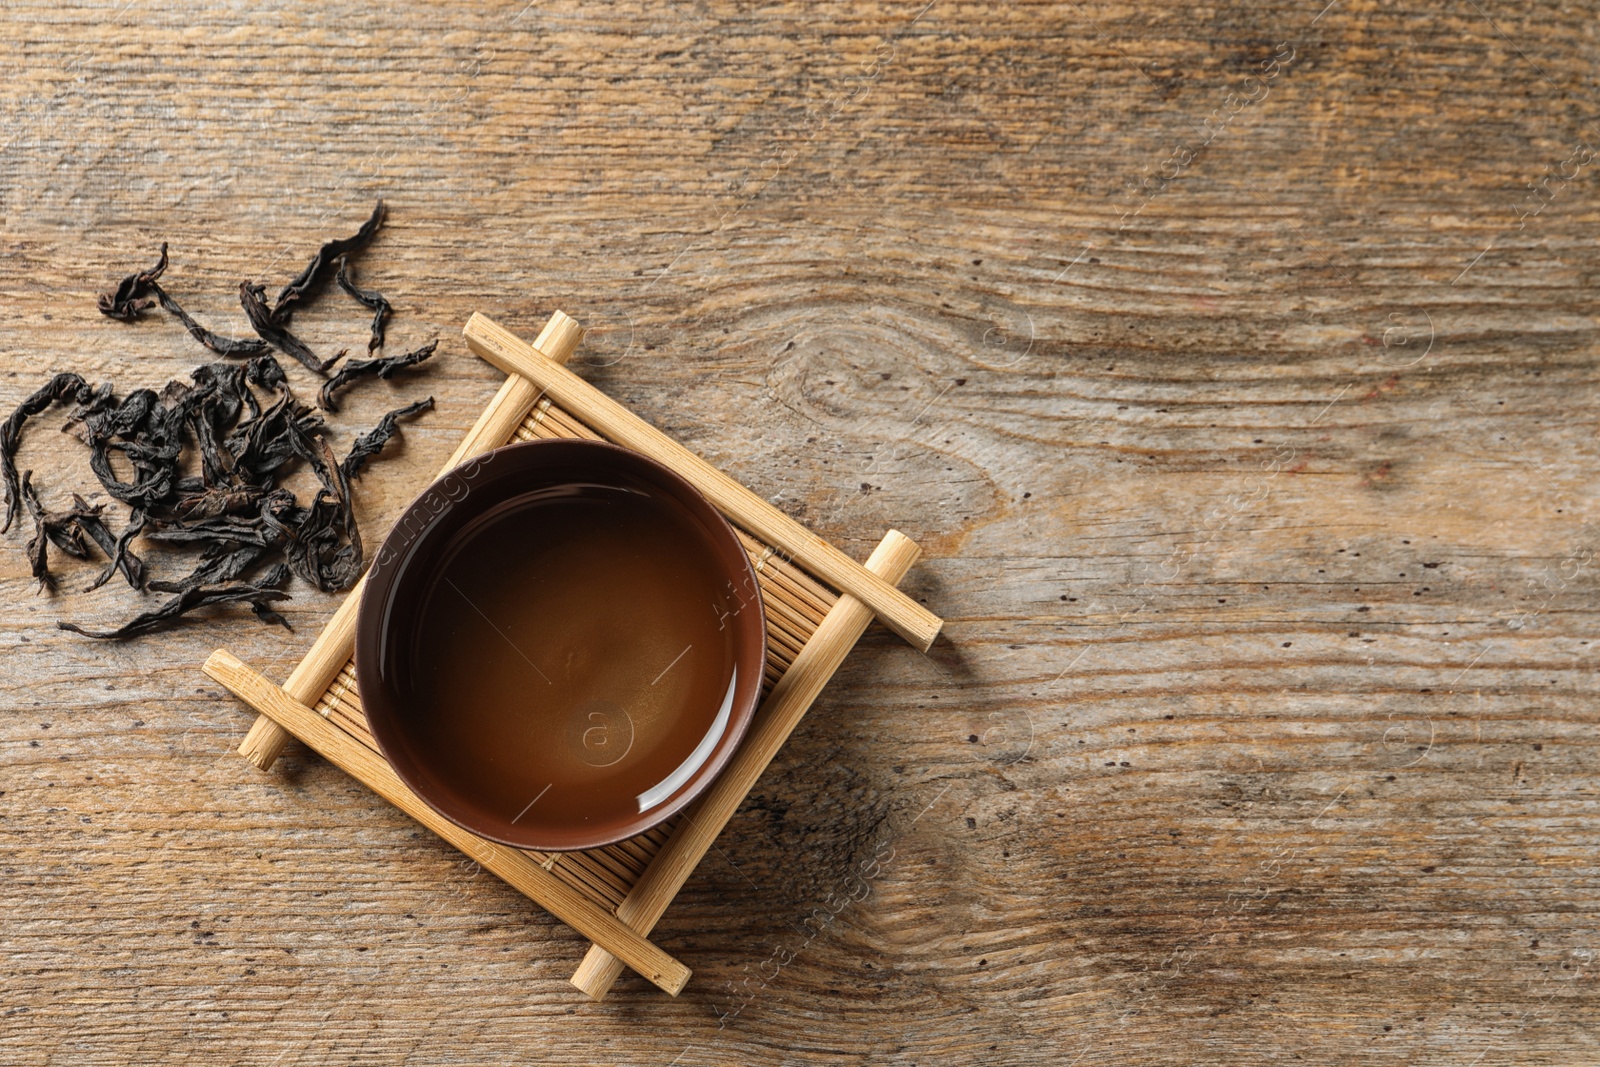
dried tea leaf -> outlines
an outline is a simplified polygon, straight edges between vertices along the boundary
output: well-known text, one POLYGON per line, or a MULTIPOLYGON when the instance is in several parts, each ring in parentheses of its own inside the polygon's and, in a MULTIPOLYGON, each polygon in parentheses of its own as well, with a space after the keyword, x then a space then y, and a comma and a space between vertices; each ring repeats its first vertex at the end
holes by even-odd
POLYGON ((347 257, 341 255, 338 261, 338 270, 336 274, 336 282, 343 291, 374 312, 368 346, 369 355, 383 345, 387 317, 393 312, 391 306, 383 295, 375 291, 359 289, 349 277, 347 257))
POLYGON ((99 522, 99 516, 102 506, 87 506, 74 494, 75 501, 83 506, 77 506, 65 512, 45 511, 43 517, 44 530, 51 543, 69 556, 79 559, 89 559, 92 554, 91 545, 96 544, 88 531, 86 524, 99 522))
POLYGON ((264 355, 251 360, 246 368, 246 379, 249 383, 264 389, 275 391, 286 388, 287 378, 281 366, 272 355, 264 355))
POLYGON ((323 486, 309 509, 284 510, 278 520, 286 529, 290 538, 284 546, 286 559, 294 573, 326 592, 336 592, 351 588, 359 578, 363 559, 362 545, 353 510, 348 477, 324 439, 297 436, 293 439, 299 454, 309 462, 323 486))
POLYGON ((90 450, 90 467, 108 494, 132 507, 152 510, 170 501, 176 486, 181 455, 185 444, 186 428, 193 410, 207 396, 207 390, 172 381, 158 394, 152 396, 141 421, 131 433, 112 435, 107 424, 91 419, 85 420, 90 450), (111 452, 121 452, 133 467, 134 479, 125 483, 117 476, 110 459, 111 452))
POLYGON ((22 427, 27 418, 43 411, 53 403, 72 399, 81 404, 89 404, 94 395, 81 376, 70 372, 63 372, 55 375, 47 384, 25 399, 0 427, 0 481, 4 486, 6 494, 6 506, 4 522, 0 524, 0 534, 8 531, 19 509, 19 494, 18 479, 14 461, 22 427))
POLYGON ((168 264, 168 244, 163 242, 157 263, 150 269, 129 275, 122 280, 114 291, 101 294, 97 301, 98 309, 106 316, 126 321, 134 320, 144 311, 153 306, 153 302, 143 298, 164 272, 168 264))
POLYGON ((286 388, 282 388, 276 401, 258 415, 239 423, 228 435, 225 446, 233 457, 237 469, 247 472, 249 484, 267 486, 274 473, 298 455, 291 440, 291 434, 313 435, 324 427, 322 417, 312 409, 299 404, 286 388))
POLYGON ((190 523, 152 522, 145 535, 149 540, 167 543, 193 543, 208 544, 222 542, 257 545, 266 548, 278 544, 283 538, 278 531, 264 525, 259 516, 219 516, 190 523))
POLYGON ((240 576, 269 551, 268 545, 239 545, 229 542, 216 542, 204 552, 200 566, 179 581, 152 581, 148 587, 153 591, 167 593, 182 593, 194 588, 232 580, 240 576))
MULTIPOLYGON (((98 544, 109 560, 106 568, 84 592, 93 591, 108 581, 112 574, 121 571, 128 582, 134 589, 143 589, 145 585, 145 574, 143 561, 130 549, 131 540, 142 531, 146 521, 145 513, 135 509, 121 535, 113 538, 104 523, 97 518, 93 521, 81 520, 87 533, 98 544)), ((82 508, 82 499, 75 494, 74 498, 82 508)))
POLYGON ((254 513, 267 490, 257 486, 228 486, 224 485, 200 490, 196 492, 182 495, 172 508, 173 513, 179 518, 186 521, 214 518, 228 514, 254 513))
POLYGON ((190 374, 198 393, 189 411, 190 428, 201 458, 201 476, 196 486, 180 480, 175 510, 184 515, 199 513, 215 514, 227 509, 225 502, 230 490, 238 488, 241 481, 247 485, 254 480, 254 472, 240 468, 230 440, 242 412, 248 405, 252 419, 260 414, 260 405, 247 383, 252 364, 211 363, 197 368, 190 374), (199 506, 189 498, 208 494, 216 499, 199 506))
POLYGON ((141 389, 118 401, 109 389, 111 383, 107 383, 95 392, 89 403, 80 405, 69 417, 61 431, 72 433, 87 444, 96 439, 108 439, 116 436, 132 441, 142 430, 159 397, 153 390, 141 389))
POLYGON ((358 476, 367 459, 381 451, 390 439, 399 431, 398 420, 429 410, 434 406, 434 398, 430 396, 421 401, 390 411, 383 416, 371 431, 358 437, 341 465, 344 477, 352 479, 358 476))
POLYGON ((250 601, 252 610, 263 623, 279 625, 293 633, 293 627, 282 615, 268 606, 265 600, 250 601))
MULTIPOLYGON (((149 588, 173 598, 114 629, 91 632, 68 622, 58 626, 97 638, 122 638, 158 629, 203 606, 234 602, 248 604, 262 621, 289 626, 273 605, 287 596, 279 588, 292 572, 325 591, 344 591, 357 583, 364 559, 349 482, 398 430, 399 420, 432 406, 432 398, 393 411, 354 442, 343 463, 335 459, 318 409, 296 401, 273 349, 283 350, 322 375, 344 354, 324 362, 287 328, 290 318, 337 266, 336 281, 348 295, 373 311, 369 355, 381 349, 391 308, 382 294, 361 289, 351 278, 349 256, 370 242, 384 218, 381 201, 355 236, 327 242, 269 310, 263 285, 241 284, 240 303, 259 339, 226 338, 198 324, 158 282, 168 264, 166 245, 156 266, 129 276, 98 301, 105 315, 127 320, 159 302, 203 347, 233 361, 202 364, 183 380, 117 397, 110 382, 93 390, 77 374, 57 374, 0 425, 0 481, 7 495, 6 526, 25 508, 34 528, 27 548, 31 570, 45 588, 56 584, 48 568, 50 549, 86 559, 97 549, 109 559, 91 590, 120 572, 134 589, 146 589, 146 567, 130 546, 138 535, 195 553, 191 571, 180 578, 149 582, 149 588), (76 404, 64 428, 87 444, 91 469, 107 493, 131 508, 127 526, 115 537, 104 516, 105 505, 91 505, 74 493, 72 509, 54 513, 43 507, 29 474, 19 479, 14 463, 24 421, 57 402, 76 404), (307 506, 279 482, 304 462, 322 487, 307 506), (253 582, 243 577, 259 565, 278 559, 265 577, 253 582)), ((401 356, 355 362, 327 384, 319 399, 332 411, 336 392, 363 377, 384 378, 433 356, 437 342, 401 356)))
POLYGON ((26 547, 32 576, 38 581, 40 592, 46 588, 53 590, 56 586, 55 577, 49 572, 47 558, 49 539, 46 529, 44 509, 31 483, 32 470, 23 473, 20 484, 20 493, 34 526, 34 533, 26 547))
POLYGON ((240 358, 245 358, 263 355, 269 352, 270 347, 267 341, 258 338, 241 340, 222 336, 211 331, 197 322, 161 287, 153 281, 147 286, 156 296, 161 306, 180 321, 194 338, 206 348, 221 355, 240 358))
POLYGON ((387 380, 400 370, 420 363, 430 358, 435 352, 439 341, 435 340, 413 351, 397 356, 346 362, 333 377, 323 384, 318 397, 318 405, 326 410, 337 411, 338 407, 334 400, 334 393, 361 377, 372 376, 387 380))
POLYGON ((57 581, 48 568, 48 546, 52 544, 59 550, 74 558, 87 559, 91 554, 91 535, 87 525, 99 522, 100 507, 91 507, 75 495, 75 507, 65 512, 51 512, 44 508, 32 483, 32 470, 21 475, 20 492, 34 526, 34 533, 27 546, 31 573, 40 584, 40 589, 56 589, 57 581))
POLYGON ((295 358, 308 368, 321 375, 326 375, 328 370, 344 353, 339 353, 325 361, 320 360, 305 343, 288 331, 287 327, 274 320, 272 313, 265 304, 265 287, 247 281, 240 284, 240 301, 253 328, 261 338, 295 358))
POLYGON ((87 440, 87 432, 83 427, 91 420, 103 420, 120 406, 114 394, 114 388, 112 382, 103 382, 100 387, 91 391, 87 400, 80 400, 61 428, 62 432, 73 433, 82 440, 87 440))
POLYGON ((379 200, 369 218, 352 237, 328 241, 322 246, 298 276, 281 290, 271 313, 272 321, 281 326, 286 326, 298 302, 303 300, 328 265, 338 258, 364 248, 375 236, 382 222, 385 211, 383 200, 379 200))
POLYGON ((288 572, 279 564, 260 584, 243 584, 214 588, 199 587, 188 589, 150 611, 142 613, 114 630, 93 631, 65 621, 57 621, 58 628, 98 639, 121 639, 152 631, 197 609, 217 604, 245 602, 265 621, 288 625, 277 613, 266 608, 268 604, 289 599, 289 594, 272 587, 282 583, 288 572))

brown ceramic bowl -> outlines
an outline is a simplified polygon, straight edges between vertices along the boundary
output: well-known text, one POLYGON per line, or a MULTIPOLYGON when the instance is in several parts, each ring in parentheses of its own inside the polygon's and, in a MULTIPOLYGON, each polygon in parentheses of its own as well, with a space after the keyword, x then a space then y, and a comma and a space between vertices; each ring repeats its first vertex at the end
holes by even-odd
POLYGON ((472 460, 436 481, 407 508, 374 558, 359 607, 354 657, 361 700, 372 735, 399 777, 436 812, 477 835, 514 847, 546 851, 594 848, 632 837, 676 814, 709 785, 740 743, 758 703, 765 659, 765 620, 755 574, 738 538, 720 512, 683 478, 644 455, 601 441, 562 439, 513 444, 472 460))

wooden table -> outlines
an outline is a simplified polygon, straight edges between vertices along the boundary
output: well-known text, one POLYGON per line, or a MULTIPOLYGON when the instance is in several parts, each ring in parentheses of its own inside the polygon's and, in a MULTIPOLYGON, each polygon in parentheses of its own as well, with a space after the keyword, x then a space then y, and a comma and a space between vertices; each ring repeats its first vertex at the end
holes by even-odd
MULTIPOLYGON (((892 525, 926 547, 906 586, 950 622, 930 656, 874 627, 656 931, 696 974, 677 1000, 630 974, 598 1005, 567 985, 581 939, 303 748, 263 775, 233 753, 253 717, 197 670, 221 642, 281 679, 335 603, 297 586, 289 634, 227 611, 154 638, 99 644, 54 629, 56 619, 113 624, 136 610, 126 586, 79 593, 96 565, 67 564, 62 593, 35 596, 16 531, 1 546, 0 1061, 17 1064, 935 1064, 1580 1063, 1600 1058, 1596 716, 1596 304, 1600 124, 1592 5, 1079 5, 504 5, 12 6, 4 13, 2 408, 65 367, 130 388, 185 375, 203 354, 167 320, 118 325, 96 314, 93 296, 171 241, 170 287, 196 316, 239 334, 238 281, 280 283, 384 196, 391 218, 359 274, 396 303, 390 350, 440 336, 444 355, 430 373, 355 392, 338 425, 355 430, 404 398, 439 400, 358 483, 365 528, 381 531, 450 451, 500 379, 458 339, 474 309, 532 334, 557 306, 591 327, 578 371, 859 558, 892 525)), ((50 501, 93 479, 56 411, 29 424, 21 455, 50 501)), ((328 299, 295 320, 315 348, 360 343, 365 314, 328 299)))

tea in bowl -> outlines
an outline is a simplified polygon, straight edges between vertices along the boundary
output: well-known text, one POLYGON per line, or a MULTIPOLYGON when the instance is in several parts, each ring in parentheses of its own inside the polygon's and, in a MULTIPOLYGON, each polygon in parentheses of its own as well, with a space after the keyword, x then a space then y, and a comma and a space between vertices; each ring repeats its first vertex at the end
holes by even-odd
POLYGON ((726 518, 681 476, 639 453, 603 442, 562 438, 519 443, 485 454, 444 476, 408 507, 376 556, 359 607, 355 660, 361 700, 374 739, 401 779, 436 812, 476 834, 515 847, 545 851, 593 848, 635 836, 680 810, 709 785, 743 738, 759 699, 765 656, 764 609, 749 558, 726 518))

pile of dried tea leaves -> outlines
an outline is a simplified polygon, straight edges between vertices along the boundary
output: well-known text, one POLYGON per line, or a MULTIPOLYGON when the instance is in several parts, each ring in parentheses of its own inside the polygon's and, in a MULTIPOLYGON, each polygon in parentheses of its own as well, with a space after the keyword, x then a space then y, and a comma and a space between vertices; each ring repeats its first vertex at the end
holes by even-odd
POLYGON ((388 378, 433 356, 437 340, 400 356, 381 356, 390 305, 381 294, 354 285, 348 259, 368 246, 384 220, 382 201, 353 236, 326 242, 269 306, 264 286, 245 280, 239 299, 256 337, 241 340, 216 334, 193 319, 159 283, 169 264, 166 243, 153 267, 129 275, 97 301, 101 312, 112 319, 135 321, 159 305, 212 354, 227 358, 196 367, 189 380, 117 394, 109 382, 95 387, 73 372, 58 373, 20 404, 0 428, 0 485, 5 493, 4 533, 25 510, 33 531, 25 551, 41 590, 57 587, 48 563, 51 550, 85 560, 97 552, 107 560, 90 591, 119 574, 135 590, 171 596, 112 630, 90 630, 62 621, 58 626, 94 638, 123 638, 159 629, 195 609, 215 604, 246 603, 264 622, 289 625, 273 607, 290 596, 283 588, 291 574, 329 593, 353 587, 363 568, 363 549, 352 506, 351 482, 399 430, 399 421, 432 408, 432 397, 392 410, 338 458, 327 441, 328 426, 319 410, 337 412, 335 394, 366 378, 388 378), (18 474, 16 456, 24 423, 56 404, 72 405, 65 427, 88 446, 90 467, 104 492, 130 510, 126 522, 114 533, 103 504, 91 504, 74 492, 70 508, 45 508, 29 470, 18 474), (344 351, 324 360, 290 330, 293 314, 325 290, 330 271, 343 292, 373 313, 366 359, 350 361, 330 376, 344 351), (152 580, 133 543, 140 536, 192 555, 192 570, 180 578, 152 580), (325 380, 314 408, 295 399, 274 351, 288 354, 325 380), (283 484, 290 474, 309 468, 321 488, 305 503, 283 484))

